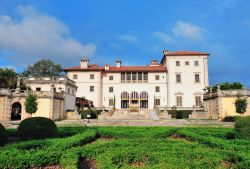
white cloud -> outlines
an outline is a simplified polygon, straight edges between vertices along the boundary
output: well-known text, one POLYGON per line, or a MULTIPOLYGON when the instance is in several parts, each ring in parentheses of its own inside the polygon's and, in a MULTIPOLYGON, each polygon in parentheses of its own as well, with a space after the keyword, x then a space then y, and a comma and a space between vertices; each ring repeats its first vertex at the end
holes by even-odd
POLYGON ((170 43, 174 42, 173 38, 165 33, 160 31, 157 31, 152 34, 155 38, 156 37, 162 41, 166 43, 170 43))
POLYGON ((131 43, 137 43, 138 42, 138 38, 135 36, 128 34, 124 34, 126 35, 119 35, 118 34, 117 39, 131 43))
MULTIPOLYGON (((91 43, 84 45, 75 39, 71 37, 69 28, 63 23, 56 18, 47 14, 41 13, 37 11, 34 7, 30 6, 19 6, 18 10, 21 16, 21 20, 16 20, 8 16, 4 15, 0 15, 0 48, 8 53, 13 53, 8 57, 14 57, 21 56, 25 62, 33 62, 35 58, 33 57, 44 57, 59 61, 75 58, 79 58, 83 56, 89 57, 95 52, 96 48, 95 44, 91 43)), ((7 58, 10 59, 17 59, 15 58, 7 58)))
POLYGON ((123 46, 117 43, 112 43, 108 45, 113 49, 118 51, 122 51, 125 50, 123 46))
POLYGON ((172 31, 175 35, 176 37, 187 38, 185 39, 196 40, 194 41, 198 40, 198 41, 203 39, 203 33, 204 29, 198 26, 187 22, 180 21, 179 20, 173 28, 172 31))

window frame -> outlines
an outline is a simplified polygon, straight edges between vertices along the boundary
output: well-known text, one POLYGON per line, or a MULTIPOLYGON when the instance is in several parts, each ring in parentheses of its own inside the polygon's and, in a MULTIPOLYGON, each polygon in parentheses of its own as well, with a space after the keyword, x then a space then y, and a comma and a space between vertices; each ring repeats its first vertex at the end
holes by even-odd
POLYGON ((94 86, 90 86, 89 90, 90 88, 90 90, 88 91, 93 92, 95 91, 94 86), (93 89, 93 90, 92 91, 92 89, 93 89))
POLYGON ((176 67, 179 67, 180 65, 180 61, 176 61, 175 65, 176 63, 176 67))
POLYGON ((182 82, 181 78, 181 74, 180 73, 176 73, 176 83, 181 83, 182 82), (178 81, 178 77, 179 75, 179 79, 178 81))
POLYGON ((94 74, 90 74, 90 78, 91 80, 95 79, 95 75, 94 74))

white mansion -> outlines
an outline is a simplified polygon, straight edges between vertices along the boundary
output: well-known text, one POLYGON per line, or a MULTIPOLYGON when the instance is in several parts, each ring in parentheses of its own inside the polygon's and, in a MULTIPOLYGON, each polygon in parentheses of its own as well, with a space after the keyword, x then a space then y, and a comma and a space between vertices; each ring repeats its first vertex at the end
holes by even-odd
POLYGON ((153 59, 150 64, 145 66, 123 66, 121 61, 117 59, 115 67, 108 64, 103 66, 99 66, 95 64, 90 64, 88 59, 82 59, 79 66, 64 69, 68 78, 76 82, 77 90, 76 96, 81 97, 93 101, 94 107, 114 107, 117 109, 125 109, 135 107, 142 109, 152 109, 155 107, 171 107, 175 106, 181 108, 199 107, 202 105, 203 89, 208 86, 208 63, 207 59, 209 54, 204 52, 179 51, 173 52, 164 49, 163 56, 160 63, 153 59))

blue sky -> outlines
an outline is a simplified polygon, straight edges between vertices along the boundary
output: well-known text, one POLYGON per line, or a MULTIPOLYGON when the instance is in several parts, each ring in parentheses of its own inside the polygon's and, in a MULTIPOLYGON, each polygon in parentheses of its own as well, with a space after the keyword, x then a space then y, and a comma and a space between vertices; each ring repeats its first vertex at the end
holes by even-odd
POLYGON ((250 88, 250 12, 249 8, 250 4, 250 0, 174 0, 170 1, 162 0, 55 0, 21 0, 0 0, 0 67, 11 67, 20 72, 27 66, 42 58, 48 58, 63 65, 63 67, 74 66, 79 64, 79 59, 83 57, 89 57, 92 63, 96 63, 102 65, 107 63, 114 64, 115 59, 121 59, 125 65, 143 65, 147 64, 154 58, 160 61, 162 56, 162 50, 167 49, 171 51, 180 50, 187 50, 202 51, 210 53, 209 60, 209 72, 210 84, 218 83, 228 81, 240 81, 250 88))

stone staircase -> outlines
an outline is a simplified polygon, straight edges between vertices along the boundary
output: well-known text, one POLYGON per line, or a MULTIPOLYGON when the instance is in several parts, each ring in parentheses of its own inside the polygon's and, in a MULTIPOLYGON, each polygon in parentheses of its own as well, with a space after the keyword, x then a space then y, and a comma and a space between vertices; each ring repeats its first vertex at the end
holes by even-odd
POLYGON ((110 119, 127 120, 152 120, 152 118, 150 114, 149 115, 150 110, 141 110, 134 112, 132 112, 128 110, 116 110, 110 118, 110 119))

